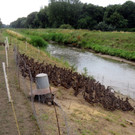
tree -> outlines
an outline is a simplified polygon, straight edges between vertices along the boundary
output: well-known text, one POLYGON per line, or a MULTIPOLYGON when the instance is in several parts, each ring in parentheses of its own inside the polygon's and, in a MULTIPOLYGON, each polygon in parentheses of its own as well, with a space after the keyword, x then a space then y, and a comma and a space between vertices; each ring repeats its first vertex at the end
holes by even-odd
POLYGON ((2 26, 2 22, 0 18, 0 29, 2 26))
POLYGON ((10 27, 17 28, 25 28, 26 26, 26 18, 24 17, 20 18, 19 18, 15 21, 10 24, 10 27))
POLYGON ((121 5, 110 5, 106 7, 105 10, 103 19, 106 23, 110 23, 108 21, 108 17, 109 19, 112 14, 113 16, 113 13, 117 12, 118 14, 121 7, 121 5))
POLYGON ((127 27, 128 23, 128 20, 124 18, 122 14, 120 13, 121 9, 121 5, 111 5, 107 7, 105 12, 104 15, 104 22, 108 24, 108 25, 112 24, 111 25, 117 28, 122 28, 127 27))
POLYGON ((110 24, 117 28, 122 28, 127 27, 128 21, 129 20, 124 19, 124 17, 118 13, 116 12, 114 12, 110 17, 109 19, 108 17, 108 20, 109 24, 110 24))
POLYGON ((58 0, 60 1, 53 2, 49 4, 48 9, 48 15, 50 26, 54 27, 58 27, 62 25, 63 24, 69 24, 76 28, 77 26, 77 22, 81 13, 82 5, 79 0, 67 0, 69 1, 65 0, 62 1, 58 0))
POLYGON ((84 18, 80 18, 82 19, 78 20, 78 28, 87 29, 93 29, 95 25, 97 22, 96 21, 91 18, 93 17, 87 16, 84 18))
POLYGON ((38 21, 39 24, 40 29, 41 28, 45 28, 49 26, 49 22, 47 12, 48 8, 46 7, 42 9, 37 13, 37 18, 39 22, 38 21))
POLYGON ((126 2, 122 5, 110 5, 106 7, 96 6, 92 4, 84 4, 79 1, 81 0, 50 0, 50 2, 48 6, 43 8, 38 12, 34 12, 28 15, 27 18, 20 18, 13 22, 12 22, 10 26, 17 28, 25 28, 23 27, 32 28, 42 28, 51 27, 58 28, 63 24, 67 25, 68 24, 75 28, 90 29, 100 28, 102 30, 101 26, 103 26, 105 30, 110 30, 115 28, 117 29, 130 28, 134 28, 135 26, 135 2, 129 1, 126 2))
POLYGON ((38 23, 37 14, 39 12, 33 12, 27 16, 26 25, 27 28, 37 28, 38 27, 38 23))
POLYGON ((82 11, 80 17, 78 21, 78 28, 93 29, 94 29, 95 24, 96 25, 103 20, 104 8, 99 6, 95 6, 92 4, 84 4, 82 8, 82 11))
POLYGON ((104 22, 98 22, 100 23, 96 26, 95 27, 96 30, 107 31, 111 31, 115 30, 115 27, 110 24, 111 25, 109 25, 104 22))
POLYGON ((135 2, 129 1, 125 2, 121 7, 120 10, 121 16, 122 14, 124 18, 128 20, 128 27, 130 28, 134 28, 135 26, 135 2))

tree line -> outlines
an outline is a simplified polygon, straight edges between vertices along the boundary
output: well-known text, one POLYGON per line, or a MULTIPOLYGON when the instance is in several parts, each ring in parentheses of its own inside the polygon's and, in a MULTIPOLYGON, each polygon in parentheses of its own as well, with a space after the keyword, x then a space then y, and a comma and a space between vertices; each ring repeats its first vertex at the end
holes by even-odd
POLYGON ((3 24, 2 23, 1 18, 0 20, 0 28, 1 28, 3 24))
POLYGON ((108 31, 114 30, 129 29, 135 30, 135 2, 129 1, 128 1, 121 5, 119 4, 114 5, 110 5, 106 7, 98 6, 91 4, 82 3, 78 0, 50 0, 50 1, 49 5, 43 8, 38 12, 33 12, 31 13, 26 17, 19 18, 15 21, 10 24, 10 27, 17 28, 58 28, 62 26, 70 26, 76 29, 84 29, 108 31))

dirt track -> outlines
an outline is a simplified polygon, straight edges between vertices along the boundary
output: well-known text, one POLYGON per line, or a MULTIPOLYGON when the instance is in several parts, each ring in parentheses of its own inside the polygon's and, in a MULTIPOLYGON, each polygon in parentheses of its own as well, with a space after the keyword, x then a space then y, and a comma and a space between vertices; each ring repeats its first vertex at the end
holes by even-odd
MULTIPOLYGON (((33 116, 30 105, 29 101, 26 98, 18 86, 18 83, 15 65, 13 58, 13 52, 14 51, 10 50, 9 55, 9 62, 10 68, 9 66, 8 73, 9 85, 11 93, 11 94, 15 108, 15 110, 17 117, 21 134, 22 135, 38 135, 40 134, 36 122, 33 118, 33 116)), ((12 104, 8 102, 8 99, 5 84, 4 76, 2 68, 2 62, 6 61, 5 60, 5 55, 4 48, 2 45, 0 48, 0 135, 18 135, 17 127, 15 121, 11 105, 12 104)))

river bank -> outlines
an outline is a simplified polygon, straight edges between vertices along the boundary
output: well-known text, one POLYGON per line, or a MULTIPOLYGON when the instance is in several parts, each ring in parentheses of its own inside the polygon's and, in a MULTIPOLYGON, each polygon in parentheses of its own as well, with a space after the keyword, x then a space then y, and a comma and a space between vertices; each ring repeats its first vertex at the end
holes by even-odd
MULTIPOLYGON (((114 60, 125 63, 135 66, 135 62, 128 60, 126 60, 126 59, 114 56, 107 55, 100 53, 98 53, 91 49, 87 49, 78 47, 73 46, 75 45, 69 44, 68 45, 68 46, 74 48, 78 48, 84 51, 92 52, 93 53, 98 56, 109 59, 114 60)), ((58 43, 54 41, 49 41, 50 44, 54 44, 54 45, 58 43)), ((67 45, 61 44, 62 45, 66 46, 67 45)))
POLYGON ((101 54, 102 53, 96 53, 96 55, 101 56, 101 57, 114 60, 125 63, 135 66, 135 62, 130 61, 125 59, 113 56, 101 54))
POLYGON ((16 31, 23 34, 28 36, 31 35, 39 36, 43 38, 45 40, 49 41, 51 40, 61 44, 61 43, 67 45, 71 44, 75 47, 77 47, 87 49, 91 49, 98 53, 101 53, 107 55, 119 57, 126 59, 126 60, 135 61, 135 38, 134 40, 135 33, 131 32, 106 32, 96 31, 82 30, 78 30, 60 29, 36 29, 38 30, 30 29, 29 30, 23 29, 18 29, 14 31, 16 31))

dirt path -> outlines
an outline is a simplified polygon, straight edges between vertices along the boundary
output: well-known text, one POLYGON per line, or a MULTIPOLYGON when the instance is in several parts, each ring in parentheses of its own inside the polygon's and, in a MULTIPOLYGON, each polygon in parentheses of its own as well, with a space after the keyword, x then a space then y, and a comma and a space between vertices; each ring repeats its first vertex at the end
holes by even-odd
MULTIPOLYGON (((25 96, 19 87, 18 82, 15 65, 13 57, 13 52, 12 48, 10 48, 9 55, 9 64, 10 66, 8 70, 8 76, 10 89, 12 98, 14 102, 15 110, 17 117, 21 135, 38 135, 40 134, 39 131, 37 124, 33 116, 33 113, 32 113, 29 101, 25 96)), ((18 135, 17 129, 14 116, 13 113, 12 108, 10 103, 8 103, 8 99, 5 84, 4 77, 2 67, 2 62, 6 61, 5 60, 5 56, 4 47, 0 46, 0 135, 18 135)))

